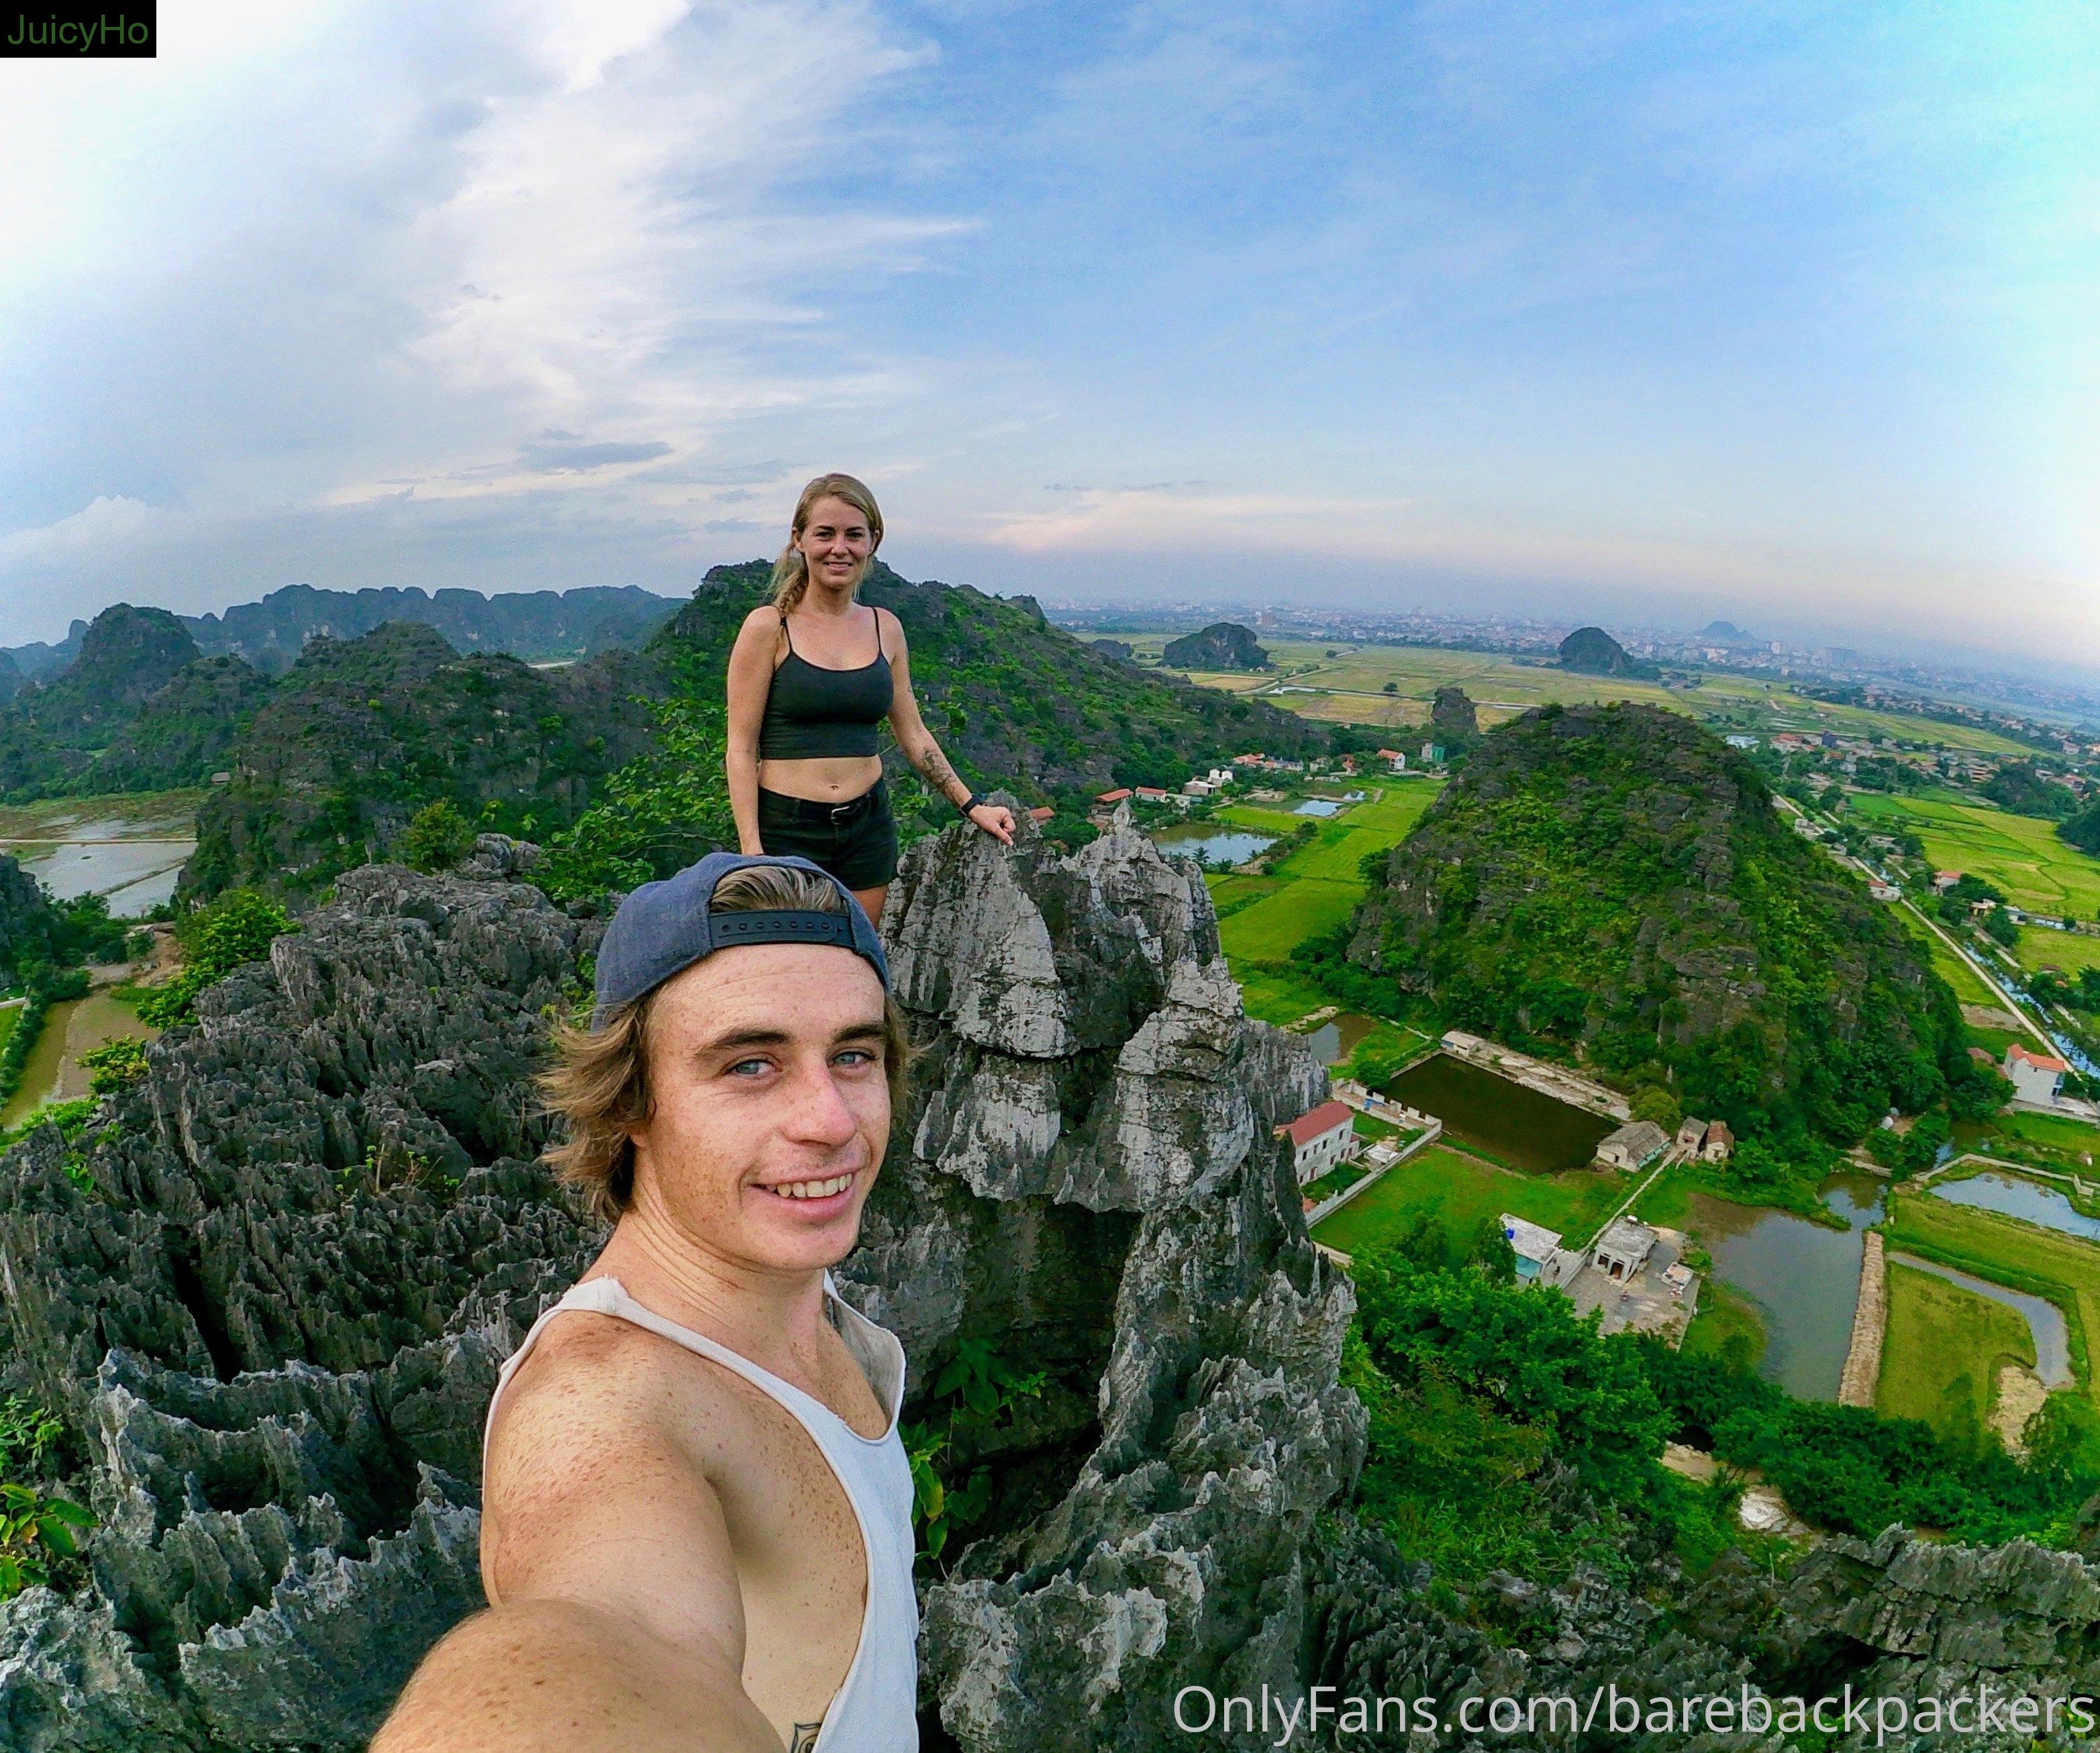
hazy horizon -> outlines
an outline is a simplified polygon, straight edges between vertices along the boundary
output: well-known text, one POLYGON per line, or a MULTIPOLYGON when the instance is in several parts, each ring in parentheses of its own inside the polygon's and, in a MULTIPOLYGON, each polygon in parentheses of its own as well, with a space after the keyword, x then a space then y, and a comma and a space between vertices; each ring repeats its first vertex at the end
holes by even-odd
POLYGON ((1725 618, 1771 637, 2100 680, 2100 348, 2091 319, 2100 285, 2100 17, 2079 8, 1839 13, 1793 6, 1072 6, 547 0, 528 9, 240 2, 166 17, 157 61, 0 62, 1 216, 15 245, 0 266, 0 644, 51 639, 120 598, 201 614, 295 583, 510 590, 628 584, 682 596, 710 565, 775 551, 801 481, 842 466, 876 487, 898 570, 1010 594, 1375 605, 1688 629, 1725 618))

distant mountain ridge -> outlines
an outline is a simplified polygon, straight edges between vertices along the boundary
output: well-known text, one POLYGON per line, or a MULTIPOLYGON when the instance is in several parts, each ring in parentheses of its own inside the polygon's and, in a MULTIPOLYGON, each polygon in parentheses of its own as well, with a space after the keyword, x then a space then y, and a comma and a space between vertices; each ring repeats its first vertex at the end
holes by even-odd
MULTIPOLYGON (((676 612, 685 599, 655 594, 635 586, 601 586, 491 594, 460 588, 383 587, 346 592, 298 584, 271 592, 258 601, 233 605, 220 613, 192 617, 157 610, 188 631, 201 656, 233 656, 271 675, 288 670, 311 638, 355 638, 390 620, 417 622, 435 629, 455 651, 503 651, 528 662, 577 660, 609 648, 639 647, 676 612)), ((66 639, 52 645, 39 642, 0 650, 0 700, 25 681, 47 681, 63 673, 78 656, 91 623, 75 619, 66 639)))

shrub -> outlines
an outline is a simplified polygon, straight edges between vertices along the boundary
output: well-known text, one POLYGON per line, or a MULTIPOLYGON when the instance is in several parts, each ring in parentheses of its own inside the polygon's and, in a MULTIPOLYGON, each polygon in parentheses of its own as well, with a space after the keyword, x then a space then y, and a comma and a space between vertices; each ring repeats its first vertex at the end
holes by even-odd
POLYGON ((448 797, 428 804, 415 814, 403 837, 399 849, 403 861, 420 872, 437 872, 450 869, 472 852, 475 840, 475 829, 448 797))
POLYGON ((175 933, 183 954, 182 969, 167 985, 149 990, 137 1005, 140 1019, 156 1027, 169 1027, 192 1021, 196 995, 240 966, 266 956, 271 941, 297 927, 281 903, 250 888, 229 890, 181 922, 175 933))

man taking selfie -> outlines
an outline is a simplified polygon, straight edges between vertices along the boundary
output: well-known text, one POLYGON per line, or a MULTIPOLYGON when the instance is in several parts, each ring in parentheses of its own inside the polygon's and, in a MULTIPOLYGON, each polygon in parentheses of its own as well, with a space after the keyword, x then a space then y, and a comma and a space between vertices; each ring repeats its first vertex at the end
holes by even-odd
POLYGON ((917 1747, 911 1476, 897 1426, 905 1366, 898 1340, 836 1297, 828 1269, 851 1251, 902 1093, 908 1047, 877 933, 840 881, 804 859, 718 854, 624 900, 600 946, 592 1027, 561 1030, 545 1089, 569 1132, 552 1159, 616 1227, 580 1282, 543 1314, 501 1373, 485 1433, 481 1567, 489 1605, 430 1651, 373 1745, 374 1753, 889 1753, 917 1747))

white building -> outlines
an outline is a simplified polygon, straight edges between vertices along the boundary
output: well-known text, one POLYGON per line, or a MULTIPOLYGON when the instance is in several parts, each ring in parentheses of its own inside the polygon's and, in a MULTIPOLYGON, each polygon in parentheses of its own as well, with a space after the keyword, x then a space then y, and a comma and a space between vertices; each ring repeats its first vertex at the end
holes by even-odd
POLYGON ((1745 750, 1754 749, 1758 746, 1759 740, 1757 736, 1743 733, 1732 733, 1724 738, 1727 744, 1735 748, 1745 750))
POLYGON ((1297 1181, 1301 1185, 1317 1178, 1339 1163, 1353 1158, 1357 1147, 1352 1111, 1343 1102, 1329 1100, 1277 1129, 1290 1139, 1294 1150, 1293 1165, 1297 1181))
POLYGON ((2062 1078, 2070 1067, 2062 1059, 2031 1050, 2017 1043, 2009 1046, 2002 1069, 2014 1087, 2014 1100, 2045 1106, 2057 1106, 2062 1078))
POLYGON ((1617 1218, 1598 1239, 1591 1248, 1590 1263, 1612 1281, 1623 1282, 1635 1277, 1655 1247, 1657 1234, 1652 1229, 1628 1217, 1617 1218))
POLYGON ((1202 779, 1192 778, 1185 782, 1182 789, 1185 794, 1192 797, 1207 797, 1211 795, 1215 788, 1210 781, 1202 779))
POLYGON ((1643 1167, 1670 1145, 1670 1136, 1652 1122, 1635 1120, 1608 1135, 1597 1146, 1596 1160, 1607 1165, 1632 1171, 1643 1167))

